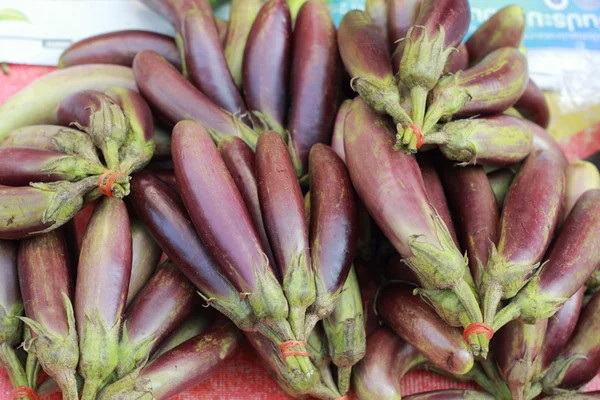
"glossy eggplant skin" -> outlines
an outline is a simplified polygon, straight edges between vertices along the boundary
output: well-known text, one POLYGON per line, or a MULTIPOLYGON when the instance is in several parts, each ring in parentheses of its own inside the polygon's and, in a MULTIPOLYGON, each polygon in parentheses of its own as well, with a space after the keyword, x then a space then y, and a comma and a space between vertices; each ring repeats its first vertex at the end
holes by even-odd
POLYGON ((549 106, 543 93, 540 88, 536 85, 532 79, 530 79, 527 88, 519 100, 514 105, 515 109, 524 117, 545 129, 548 128, 551 119, 549 106))
MULTIPOLYGON (((42 150, 64 152, 64 149, 54 140, 62 135, 77 136, 80 140, 85 140, 86 134, 80 131, 58 125, 31 125, 16 130, 12 132, 0 143, 0 147, 28 147, 42 150)), ((93 143, 88 143, 93 147, 93 143)))
POLYGON ((22 323, 17 317, 23 313, 24 307, 19 284, 17 257, 18 246, 16 241, 0 240, 0 277, 3 284, 0 293, 0 344, 5 343, 12 347, 18 344, 21 341, 22 323))
MULTIPOLYGON (((204 12, 210 11, 212 15, 212 8, 208 0, 141 0, 144 4, 168 20, 174 27, 177 32, 181 32, 185 17, 188 11, 195 9, 198 9, 204 12)), ((217 23, 213 13, 213 23, 216 27, 217 23)))
POLYGON ((173 38, 153 32, 140 30, 126 30, 97 35, 76 42, 63 52, 59 60, 59 67, 63 68, 85 64, 113 64, 131 67, 136 54, 144 50, 152 50, 159 54, 175 67, 181 71, 181 59, 173 38))
POLYGON ((389 6, 387 0, 366 0, 365 5, 365 11, 371 18, 376 26, 377 26, 380 33, 385 40, 388 41, 388 16, 389 6))
POLYGON ((344 135, 345 121, 350 105, 353 101, 348 99, 342 102, 337 112, 334 127, 332 139, 331 143, 331 147, 341 159, 345 162, 344 135))
POLYGON ((249 111, 257 116, 259 120, 269 128, 282 134, 286 121, 286 114, 288 103, 288 89, 290 69, 292 34, 292 23, 289 9, 286 0, 270 0, 261 7, 247 39, 242 68, 242 76, 244 96, 249 111))
POLYGON ((144 287, 153 274, 157 266, 162 253, 160 246, 155 242, 150 233, 141 221, 133 219, 131 221, 132 249, 132 268, 127 297, 127 306, 131 303, 136 296, 144 287))
POLYGON ((469 65, 469 57, 468 50, 465 44, 463 43, 458 46, 457 51, 450 54, 447 64, 444 71, 446 73, 455 73, 459 71, 467 69, 469 65))
POLYGON ((339 59, 337 45, 337 37, 334 23, 326 3, 320 0, 309 0, 301 8, 295 23, 293 37, 290 85, 290 106, 288 128, 296 154, 300 161, 302 171, 307 173, 309 153, 314 144, 321 143, 329 144, 332 138, 339 87, 339 59))
POLYGON ((464 37, 468 29, 470 20, 470 11, 468 1, 462 0, 421 0, 418 14, 413 25, 416 26, 423 26, 425 31, 432 36, 443 29, 445 33, 444 40, 444 48, 450 48, 458 46, 464 37))
POLYGON ((559 160, 562 166, 566 169, 569 163, 567 159, 565 154, 560 146, 556 141, 545 129, 538 125, 530 121, 525 120, 524 122, 529 126, 533 134, 532 151, 540 150, 544 150, 552 152, 557 160, 559 160))
MULTIPOLYGON (((390 50, 394 50, 399 45, 398 40, 405 38, 411 26, 413 26, 419 13, 421 0, 386 0, 388 7, 387 34, 390 50)), ((402 57, 401 51, 398 57, 402 57)), ((399 59, 397 64, 399 66, 399 59)))
POLYGON ((561 223, 566 218, 571 211, 574 205, 582 194, 591 189, 600 189, 600 174, 596 166, 589 162, 580 160, 570 163, 566 170, 566 188, 565 201, 561 213, 561 223))

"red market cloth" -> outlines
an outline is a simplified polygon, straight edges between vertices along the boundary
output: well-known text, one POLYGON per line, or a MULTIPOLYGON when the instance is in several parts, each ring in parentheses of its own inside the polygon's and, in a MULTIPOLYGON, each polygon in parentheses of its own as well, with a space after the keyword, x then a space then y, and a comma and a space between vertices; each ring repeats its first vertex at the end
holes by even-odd
MULTIPOLYGON (((293 399, 281 390, 275 381, 257 360, 249 346, 244 346, 242 350, 232 359, 227 362, 212 378, 188 391, 172 398, 176 400, 190 400, 194 399, 205 400, 225 399, 232 400, 266 400, 293 399)), ((413 371, 402 379, 402 395, 407 395, 427 391, 454 388, 469 389, 477 389, 477 385, 459 382, 436 374, 423 371, 413 371)), ((7 75, 0 74, 0 105, 16 92, 37 78, 53 70, 53 67, 10 65, 11 74, 7 75)), ((586 157, 600 148, 600 123, 569 138, 568 142, 560 143, 570 160, 575 160, 586 157)), ((0 400, 13 400, 12 389, 5 370, 0 368, 0 400)), ((585 391, 600 390, 600 377, 596 377, 593 381, 588 384, 585 391)), ((60 393, 44 398, 44 400, 57 400, 61 399, 60 393)))

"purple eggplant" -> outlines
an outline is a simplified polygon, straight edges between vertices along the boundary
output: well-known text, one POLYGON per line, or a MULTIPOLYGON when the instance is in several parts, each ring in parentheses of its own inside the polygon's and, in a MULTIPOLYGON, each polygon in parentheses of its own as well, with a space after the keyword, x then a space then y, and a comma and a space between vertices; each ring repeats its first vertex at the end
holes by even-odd
POLYGON ((468 49, 464 43, 457 47, 457 51, 451 53, 448 59, 447 64, 445 68, 444 73, 456 73, 459 71, 468 69, 469 63, 469 58, 468 49))
POLYGON ((550 110, 544 94, 538 86, 530 79, 527 88, 519 100, 514 105, 515 109, 525 118, 535 123, 545 129, 547 128, 550 122, 550 110))
POLYGON ((534 373, 534 361, 541 349, 547 327, 548 320, 544 320, 534 325, 529 325, 519 321, 512 321, 497 332, 494 343, 494 356, 503 378, 508 385, 511 391, 513 400, 521 400, 525 399, 525 389, 529 385, 534 373))
POLYGON ((592 189, 582 195, 567 218, 559 234, 554 241, 551 249, 545 258, 545 263, 538 273, 527 284, 496 316, 493 327, 495 331, 510 321, 518 318, 527 323, 534 324, 552 316, 567 300, 577 292, 600 263, 600 254, 596 250, 600 245, 600 189, 592 189))
MULTIPOLYGON (((360 97, 353 101, 346 119, 344 139, 346 159, 352 181, 362 201, 377 224, 388 239, 423 283, 426 289, 451 292, 457 296, 467 313, 469 322, 482 322, 482 316, 477 300, 468 280, 465 279, 466 261, 457 248, 445 224, 437 212, 432 207, 427 196, 419 167, 414 157, 392 149, 394 138, 391 127, 387 121, 373 112, 360 97)), ((487 349, 487 343, 483 343, 482 348, 487 349)), ((474 352, 480 350, 474 345, 474 352)))
POLYGON ((132 184, 132 193, 130 197, 134 210, 166 254, 198 289, 208 303, 231 319, 241 330, 253 330, 254 318, 247 304, 240 298, 239 293, 221 273, 196 232, 179 196, 163 182, 152 174, 145 171, 135 175, 132 184))
POLYGON ((453 117, 468 117, 476 115, 491 115, 501 113, 517 102, 527 88, 528 80, 527 60, 519 50, 511 48, 503 48, 495 51, 486 57, 473 67, 442 78, 431 92, 431 97, 423 125, 423 133, 426 135, 433 130, 438 121, 453 117))
POLYGON ((129 375, 107 387, 100 393, 99 400, 122 399, 129 399, 147 397, 158 400, 165 400, 190 389, 214 375, 223 364, 236 354, 242 342, 240 331, 230 321, 222 320, 214 323, 209 329, 156 358, 143 368, 136 374, 129 375))
POLYGON ((183 321, 170 335, 161 342, 152 355, 150 359, 154 359, 176 347, 188 340, 204 332, 215 320, 212 308, 196 307, 190 316, 183 321))
MULTIPOLYGON (((400 41, 405 38, 410 28, 414 25, 419 12, 421 0, 386 0, 388 8, 387 32, 386 36, 388 41, 390 50, 392 51, 398 48, 403 49, 402 45, 399 46, 400 41)), ((398 73, 401 58, 404 51, 400 50, 394 56, 393 65, 394 63, 394 73, 398 73)))
POLYGON ((565 201, 563 205, 561 213, 564 219, 568 216, 577 200, 588 190, 595 189, 600 189, 600 174, 595 165, 589 162, 580 160, 570 163, 566 170, 566 180, 565 201))
POLYGON ((424 300, 413 294, 412 287, 405 285, 390 285, 380 292, 377 301, 377 308, 381 316, 391 329, 403 339, 412 345, 433 364, 453 374, 466 374, 473 366, 473 356, 458 329, 448 326, 424 300))
POLYGON ((83 400, 94 399, 101 384, 113 372, 118 362, 118 350, 122 319, 124 311, 131 272, 132 249, 131 234, 127 209, 123 201, 118 199, 102 198, 96 206, 94 212, 85 232, 78 266, 75 293, 75 311, 80 349, 79 372, 85 380, 82 396, 83 400))
POLYGON ((406 373, 426 363, 427 359, 413 346, 399 337, 387 327, 380 327, 379 329, 367 337, 366 356, 357 364, 353 370, 352 382, 355 393, 360 400, 377 400, 381 399, 396 400, 402 399, 400 381, 406 373))
POLYGON ((598 333, 600 326, 600 292, 596 292, 582 311, 573 334, 551 366, 542 381, 545 393, 552 392, 557 388, 574 390, 579 388, 594 378, 600 369, 600 337, 598 333))
POLYGON ((167 337, 170 333, 190 315, 195 304, 195 289, 191 282, 181 273, 171 261, 167 260, 160 267, 128 309, 124 317, 123 331, 119 347, 119 360, 116 370, 119 379, 140 365, 144 364, 163 339, 167 337))
POLYGON ((521 119, 507 115, 497 115, 495 116, 454 121, 444 125, 436 132, 431 132, 425 136, 424 144, 437 144, 442 152, 448 159, 456 161, 461 165, 478 164, 505 167, 515 164, 523 160, 531 151, 533 136, 528 126, 521 119))
POLYGON ((524 10, 518 5, 509 5, 496 12, 475 31, 466 42, 466 44, 469 54, 469 63, 472 65, 476 64, 494 51, 504 47, 509 47, 518 49, 524 37, 526 23, 524 10))
POLYGON ((254 225, 260 238, 262 246, 269 259, 270 265, 276 265, 275 261, 268 238, 263 219, 263 215, 260 207, 256 171, 255 155, 251 148, 242 140, 234 136, 230 136, 223 139, 218 145, 218 149, 228 170, 235 182, 237 188, 240 193, 251 216, 254 225))
POLYGON ((264 2, 263 0, 232 0, 231 4, 227 34, 223 48, 226 61, 237 88, 241 88, 242 84, 242 69, 244 52, 249 34, 253 24, 264 2))
POLYGON ((486 267, 480 266, 482 274, 479 289, 483 300, 484 322, 491 326, 501 299, 511 299, 528 282, 537 270, 550 243, 558 223, 558 216, 564 200, 565 186, 564 172, 559 161, 550 152, 538 151, 529 156, 514 179, 507 194, 498 226, 498 240, 496 245, 491 245, 486 267), (523 221, 530 221, 526 225, 523 221))
POLYGON ((186 66, 190 81, 204 94, 219 107, 235 115, 244 115, 246 111, 246 106, 235 84, 228 68, 222 47, 219 40, 217 28, 211 21, 214 17, 211 10, 201 10, 195 9, 187 12, 183 26, 183 38, 186 66))
POLYGON ((515 174, 512 170, 508 168, 504 168, 487 174, 488 181, 492 189, 499 209, 502 209, 506 195, 514 178, 515 174))
MULTIPOLYGON (((262 6, 248 36, 245 48, 242 69, 242 77, 244 96, 249 111, 268 129, 274 130, 285 137, 286 112, 288 104, 288 88, 290 68, 292 37, 292 25, 290 11, 285 0, 270 0, 262 6)), ((323 62, 320 58, 319 64, 323 62)))
POLYGON ((132 267, 131 276, 129 284, 126 304, 127 307, 145 285, 153 274, 158 264, 160 258, 162 254, 162 250, 152 237, 150 233, 143 224, 138 220, 131 220, 132 251, 132 267))
POLYGON ((321 0, 310 0, 302 6, 295 24, 293 38, 293 54, 291 63, 290 90, 290 106, 288 127, 294 158, 294 163, 300 177, 308 172, 309 154, 312 147, 318 143, 329 144, 332 136, 337 106, 339 65, 336 31, 333 19, 327 5, 321 0))
POLYGON ((11 347, 16 346, 20 341, 22 337, 22 322, 17 318, 23 314, 24 307, 19 286, 19 281, 17 263, 17 255, 18 243, 13 241, 0 240, 0 274, 3 284, 0 293, 0 344, 6 343, 11 347))
POLYGON ((578 392, 566 392, 565 394, 561 394, 545 397, 546 400, 595 400, 600 399, 600 391, 595 391, 593 392, 580 393, 578 392))
POLYGON ((55 231, 24 240, 20 244, 18 255, 18 267, 21 290, 27 318, 22 319, 31 330, 32 338, 24 344, 24 348, 31 354, 35 355, 46 372, 56 380, 63 393, 63 399, 78 399, 78 392, 75 377, 75 372, 79 359, 78 339, 72 303, 73 292, 67 247, 61 230, 55 231))
POLYGON ((561 147, 556 141, 545 129, 534 123, 529 121, 524 121, 530 128, 533 134, 532 150, 544 150, 552 152, 555 156, 561 163, 566 170, 569 163, 561 147))
POLYGON ((174 124, 185 119, 192 119, 201 123, 209 129, 214 136, 216 141, 227 135, 239 136, 254 148, 257 136, 252 130, 238 119, 220 108, 188 81, 173 67, 163 58, 151 51, 142 51, 136 56, 133 66, 135 77, 142 93, 152 108, 168 122, 174 124))
POLYGON ((171 131, 162 127, 156 126, 155 122, 154 142, 155 146, 154 153, 152 160, 155 161, 171 161, 171 131))
POLYGON ((330 147, 319 143, 313 147, 310 154, 309 170, 310 188, 310 249, 316 286, 316 300, 309 309, 307 320, 307 335, 317 321, 326 317, 333 312, 347 278, 356 253, 358 230, 358 219, 357 206, 354 192, 346 166, 330 147))
POLYGON ((59 67, 62 68, 85 64, 113 64, 131 67, 136 54, 144 50, 152 50, 164 57, 177 68, 181 70, 181 59, 176 45, 172 37, 148 31, 136 30, 124 30, 97 35, 79 41, 73 44, 62 53, 59 60, 59 67))
POLYGON ((256 171, 259 202, 265 227, 281 278, 283 292, 289 306, 289 322, 296 338, 303 341, 306 337, 306 310, 316 299, 315 279, 311 265, 311 252, 309 246, 309 232, 305 216, 303 195, 295 173, 291 158, 284 140, 275 131, 267 131, 259 137, 256 152, 256 171))
POLYGON ((487 262, 489 255, 490 243, 497 243, 497 227, 499 219, 499 211, 492 188, 485 173, 482 168, 477 166, 463 167, 454 167, 451 162, 445 161, 440 168, 442 180, 450 208, 455 219, 460 242, 468 257, 470 270, 477 286, 479 286, 481 274, 480 268, 487 262))
POLYGON ((382 37, 387 41, 389 41, 388 36, 388 9, 389 9, 387 0, 366 0, 365 7, 365 11, 370 17, 374 23, 377 27, 382 37))
POLYGON ((495 398, 487 393, 479 391, 454 389, 433 391, 415 394, 404 397, 402 398, 406 400, 491 400, 495 398))
MULTIPOLYGON (((212 8, 208 0, 141 0, 144 4, 165 18, 174 26, 175 30, 179 33, 181 32, 185 17, 188 11, 194 9, 198 9, 204 12, 210 11, 212 14, 212 8)), ((213 14, 212 22, 215 26, 218 24, 213 14)))
POLYGON ((348 99, 341 103, 336 116, 331 144, 331 147, 342 160, 345 164, 344 136, 344 130, 345 120, 352 101, 348 99))
MULTIPOLYGON (((279 344, 286 341, 294 340, 294 335, 288 322, 289 308, 283 291, 272 268, 269 263, 241 196, 218 151, 207 130, 201 125, 193 121, 182 121, 176 125, 173 131, 173 159, 177 181, 180 187, 183 200, 199 235, 221 270, 249 304, 257 319, 256 328, 279 344)), ((302 356, 286 358, 290 368, 303 376, 312 372, 311 367, 302 356)))

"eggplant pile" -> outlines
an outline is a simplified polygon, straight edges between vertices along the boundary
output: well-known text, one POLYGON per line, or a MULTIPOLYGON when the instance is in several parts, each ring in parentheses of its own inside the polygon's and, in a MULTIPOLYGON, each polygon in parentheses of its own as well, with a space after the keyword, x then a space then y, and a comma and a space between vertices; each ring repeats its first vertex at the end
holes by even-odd
POLYGON ((366 11, 349 11, 336 29, 326 1, 232 0, 229 22, 216 18, 208 0, 143 0, 175 26, 176 38, 143 31, 114 32, 81 40, 62 53, 59 69, 29 84, 0 107, 0 365, 7 370, 17 397, 31 399, 60 389, 64 399, 167 399, 206 380, 247 342, 283 390, 293 398, 346 399, 352 391, 360 399, 401 399, 401 377, 417 368, 476 383, 482 390, 449 390, 410 395, 407 399, 534 399, 543 392, 555 399, 598 398, 596 394, 576 393, 600 371, 600 174, 594 165, 581 161, 570 163, 546 129, 551 117, 542 92, 529 77, 526 58, 520 49, 525 27, 524 11, 516 5, 501 9, 467 39, 470 16, 468 0, 366 0, 366 11), (41 369, 49 377, 38 383, 41 369))

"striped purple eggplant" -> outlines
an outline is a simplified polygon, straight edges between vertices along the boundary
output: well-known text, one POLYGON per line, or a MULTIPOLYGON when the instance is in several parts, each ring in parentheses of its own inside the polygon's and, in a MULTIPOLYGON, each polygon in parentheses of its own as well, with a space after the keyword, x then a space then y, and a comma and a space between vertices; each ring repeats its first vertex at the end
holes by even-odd
POLYGON ((344 130, 345 120, 349 109, 352 102, 352 100, 348 99, 341 103, 336 116, 333 132, 331 143, 331 147, 340 158, 345 162, 344 137, 344 130))
POLYGON ((217 28, 211 21, 214 17, 211 10, 201 10, 195 9, 187 12, 184 21, 182 33, 186 66, 190 82, 218 106, 232 114, 243 116, 246 112, 246 106, 234 82, 228 67, 221 44, 219 40, 217 28))
POLYGON ((566 170, 566 180, 565 201, 561 213, 564 219, 568 216, 577 200, 588 190, 595 189, 600 189, 600 173, 595 165, 587 161, 578 160, 570 163, 566 170))
POLYGON ((506 325, 496 333, 494 343, 494 353, 495 359, 504 380, 508 385, 511 391, 512 398, 516 400, 521 400, 525 399, 525 392, 526 388, 530 383, 534 373, 534 361, 541 350, 548 323, 548 320, 544 320, 534 325, 529 325, 519 321, 513 321, 506 325))
POLYGON ((518 5, 510 5, 498 11, 483 23, 469 38, 466 43, 469 54, 469 61, 470 65, 474 65, 496 50, 505 47, 509 47, 518 49, 521 44, 524 37, 526 23, 524 10, 518 5))
POLYGON ((63 393, 63 399, 78 399, 78 392, 75 377, 75 373, 79 358, 78 340, 72 303, 73 292, 67 247, 62 231, 55 231, 24 240, 20 244, 18 254, 18 265, 20 285, 27 318, 22 319, 31 330, 32 338, 24 344, 24 348, 31 354, 36 356, 46 373, 55 378, 63 393))
POLYGON ((592 189, 582 195, 567 218, 559 234, 555 239, 551 249, 545 257, 545 263, 538 274, 496 315, 493 327, 495 331, 510 321, 518 318, 527 323, 534 324, 553 315, 569 298, 575 294, 600 264, 600 255, 596 250, 600 245, 600 189, 592 189))
POLYGON ((433 391, 409 395, 410 396, 403 397, 404 400, 491 400, 495 398, 492 395, 484 392, 472 390, 448 389, 444 390, 433 391))
POLYGON ((289 306, 289 322, 296 338, 303 341, 306 337, 306 310, 315 300, 316 294, 314 273, 311 264, 311 253, 309 243, 309 231, 306 221, 303 195, 286 144, 279 134, 273 131, 267 131, 259 137, 256 152, 256 172, 259 201, 265 227, 281 279, 283 292, 289 306))
MULTIPOLYGON (((183 25, 185 16, 189 10, 198 9, 204 12, 210 11, 212 14, 212 9, 209 0, 141 0, 144 4, 168 20, 174 27, 177 32, 180 33, 183 25)), ((215 17, 213 15, 213 23, 216 27, 217 23, 215 17)))
POLYGON ((56 117, 58 124, 66 126, 75 126, 89 135, 96 146, 101 149, 108 169, 119 169, 119 150, 125 141, 127 133, 127 121, 125 115, 117 103, 108 96, 98 91, 89 90, 76 93, 63 99, 56 110, 56 117))
POLYGON ((380 327, 379 329, 367 337, 366 350, 366 356, 353 368, 352 384, 357 397, 361 400, 401 400, 401 390, 400 381, 406 373, 426 363, 427 359, 413 346, 399 337, 387 327, 380 327))
POLYGON ((254 318, 246 303, 240 298, 239 293, 221 273, 196 232, 179 196, 163 182, 151 173, 144 171, 135 175, 132 184, 132 192, 130 200, 138 216, 144 223, 156 241, 167 255, 199 290, 209 304, 224 314, 236 324, 241 330, 252 330, 254 323, 254 318))
POLYGON ((62 68, 85 64, 113 64, 131 67, 136 54, 144 50, 151 50, 156 52, 167 59, 172 65, 181 70, 181 59, 176 45, 172 37, 148 31, 138 30, 124 30, 97 35, 78 41, 70 46, 61 54, 58 65, 62 68))
POLYGON ((400 45, 402 56, 400 63, 399 74, 400 79, 410 92, 411 102, 411 115, 415 124, 422 128, 424 121, 428 94, 436 85, 443 73, 450 55, 460 43, 467 31, 470 21, 470 8, 467 0, 421 0, 418 13, 413 25, 406 34, 405 39, 400 45))
POLYGON ((394 73, 398 73, 401 58, 403 53, 404 46, 400 45, 398 41, 405 38, 410 28, 414 25, 419 12, 421 0, 386 0, 388 8, 387 33, 386 37, 388 41, 390 50, 393 51, 400 48, 394 56, 393 65, 394 63, 394 73))
POLYGON ((116 369, 117 377, 121 378, 139 366, 144 364, 163 339, 167 337, 170 333, 190 315, 195 305, 196 295, 194 286, 177 268, 171 261, 167 260, 158 269, 128 309, 124 317, 123 329, 119 349, 119 360, 116 369))
POLYGON ((445 68, 444 73, 457 73, 458 71, 465 70, 468 68, 469 57, 468 50, 464 43, 458 46, 457 51, 451 53, 449 57, 445 68))
POLYGON ((554 316, 548 319, 548 324, 542 348, 535 361, 535 373, 532 381, 538 381, 547 373, 552 363, 563 349, 567 346, 574 331, 581 312, 582 304, 585 291, 585 287, 582 287, 561 306, 554 316))
POLYGON ((215 140, 220 140, 223 136, 230 135, 239 136, 254 148, 257 136, 252 130, 235 117, 220 108, 188 81, 173 67, 163 58, 151 51, 139 52, 134 61, 133 69, 140 91, 153 109, 172 125, 184 119, 192 119, 198 121, 211 130, 215 140))
POLYGON ((17 264, 17 255, 18 243, 14 241, 0 240, 0 276, 3 283, 0 293, 0 345, 4 343, 11 347, 16 346, 21 341, 22 335, 22 322, 17 318, 23 314, 24 307, 20 289, 17 264))
POLYGON ((530 78, 527 88, 519 100, 514 105, 515 109, 525 118, 535 123, 545 129, 547 128, 550 122, 550 113, 549 106, 543 92, 541 90, 530 78))
MULTIPOLYGON (((394 137, 388 121, 373 112, 361 98, 356 98, 353 102, 346 120, 344 139, 347 163, 352 181, 362 201, 377 224, 388 239, 423 283, 426 289, 445 290, 455 294, 465 308, 470 322, 482 322, 482 315, 476 298, 464 275, 467 262, 456 247, 446 225, 430 204, 416 158, 393 150, 394 137)), ((483 343, 482 348, 487 349, 487 343, 483 343)))
MULTIPOLYGON (((365 5, 365 11, 369 16, 377 27, 382 37, 388 42, 388 9, 389 9, 387 0, 366 0, 365 5)), ((390 50, 392 48, 390 45, 390 50)))
POLYGON ((131 220, 132 254, 132 267, 130 280, 128 290, 126 305, 127 307, 145 285, 153 274, 158 264, 162 251, 142 222, 138 220, 131 220))
POLYGON ((138 398, 147 397, 158 400, 164 400, 186 391, 206 380, 216 373, 222 365, 236 354, 242 343, 242 336, 233 323, 226 320, 216 322, 207 330, 183 343, 153 360, 136 374, 129 375, 107 387, 100 393, 99 400, 138 398))
POLYGON ((126 137, 119 151, 119 171, 127 175, 142 169, 149 163, 153 156, 155 148, 154 137, 155 131, 153 118, 150 108, 142 96, 130 89, 124 88, 113 88, 105 93, 114 100, 122 110, 127 120, 128 127, 126 137))
MULTIPOLYGON (((173 131, 173 159, 177 181, 180 187, 183 200, 199 235, 221 270, 249 304, 257 319, 256 329, 267 335, 277 344, 294 339, 294 335, 288 322, 289 308, 283 291, 272 268, 269 263, 241 196, 218 151, 207 130, 201 125, 193 121, 182 121, 176 125, 173 131)), ((288 357, 286 360, 289 367, 300 375, 310 374, 312 370, 305 357, 288 357)))
POLYGON ((545 129, 534 123, 529 121, 525 120, 525 122, 530 128, 533 134, 532 150, 544 150, 552 152, 555 156, 562 164, 564 169, 566 169, 569 163, 567 159, 565 154, 560 146, 557 142, 545 129))
POLYGON ((514 179, 507 194, 498 226, 498 242, 490 247, 486 268, 480 267, 482 273, 479 290, 483 300, 484 322, 492 326, 497 308, 502 299, 511 299, 532 278, 549 246, 558 222, 558 217, 564 200, 565 186, 565 179, 562 167, 551 152, 537 151, 529 156, 514 179))
POLYGON ((75 182, 90 176, 100 175, 107 169, 100 164, 94 164, 80 157, 67 155, 59 152, 26 147, 0 147, 0 184, 10 186, 25 186, 32 182, 55 182, 61 180, 75 182))
POLYGON ((302 6, 294 27, 290 82, 290 105, 288 127, 294 158, 294 164, 300 177, 308 172, 309 153, 314 144, 321 143, 329 144, 332 136, 337 106, 337 98, 339 90, 339 60, 335 25, 327 4, 321 0, 309 0, 302 6))
POLYGON ((85 380, 84 387, 81 395, 82 400, 94 399, 101 384, 113 372, 118 362, 118 352, 122 318, 124 312, 131 271, 132 250, 131 245, 131 234, 127 209, 124 202, 118 199, 102 198, 96 206, 85 232, 79 261, 75 291, 75 311, 80 349, 79 372, 85 380))
POLYGON ((470 270, 477 286, 479 286, 481 274, 480 268, 487 262, 489 255, 490 243, 497 243, 497 227, 499 219, 499 211, 493 191, 487 176, 482 168, 477 166, 463 167, 454 167, 451 162, 447 161, 440 165, 440 173, 449 205, 455 220, 460 242, 468 257, 470 270))
POLYGON ((227 34, 223 48, 228 67, 237 87, 241 89, 242 83, 242 69, 244 52, 249 34, 253 24, 264 2, 263 0, 232 0, 230 5, 229 24, 227 34))
POLYGON ((521 119, 507 115, 497 115, 495 116, 460 120, 447 123, 438 130, 425 135, 425 144, 436 144, 444 155, 451 160, 457 161, 461 165, 478 164, 505 167, 515 164, 523 160, 531 151, 533 135, 527 124, 521 119))
POLYGON ((395 284, 382 289, 377 298, 377 310, 389 327, 403 339, 412 345, 433 364, 453 374, 466 374, 473 366, 473 357, 459 330, 446 324, 426 302, 418 296, 413 295, 413 287, 403 284, 395 284))
POLYGON ((506 195, 512 182, 514 178, 515 174, 512 170, 508 168, 504 168, 487 174, 488 181, 492 189, 499 209, 502 209, 506 195))
POLYGON ((116 86, 136 89, 136 85, 131 68, 121 66, 101 64, 93 64, 73 67, 54 71, 36 80, 18 92, 0 106, 0 142, 11 132, 19 128, 31 125, 48 124, 57 124, 55 112, 58 105, 66 96, 85 90, 96 90, 103 91, 116 86))
POLYGON ((432 91, 431 97, 423 125, 423 133, 426 135, 433 130, 438 121, 453 117, 468 117, 476 115, 491 115, 501 113, 516 103, 525 91, 529 80, 526 57, 518 50, 511 48, 503 48, 495 51, 487 56, 476 65, 464 71, 460 71, 453 75, 449 75, 441 79, 432 91))
POLYGON ((313 147, 310 154, 309 170, 310 188, 310 249, 316 286, 316 300, 309 309, 307 320, 307 335, 317 321, 327 317, 335 307, 347 278, 356 253, 358 233, 358 217, 357 206, 354 192, 346 166, 330 147, 319 143, 313 147))
POLYGON ((551 366, 542 382, 546 393, 552 392, 556 388, 576 390, 594 378, 600 370, 600 337, 598 333, 600 326, 600 292, 596 292, 582 311, 573 334, 551 366))
POLYGON ((401 125, 400 129, 409 127, 412 121, 406 112, 400 106, 400 96, 390 61, 387 45, 384 39, 379 33, 377 27, 365 12, 354 10, 345 14, 339 25, 337 37, 340 54, 345 67, 351 77, 351 85, 353 90, 359 93, 365 102, 378 113, 390 115, 396 123, 401 125))
POLYGON ((222 158, 238 189, 251 216, 254 225, 260 238, 262 246, 269 259, 270 265, 276 265, 275 261, 267 235, 263 219, 263 215, 260 207, 256 171, 255 154, 249 146, 242 140, 234 136, 228 136, 219 143, 218 148, 222 158))
MULTIPOLYGON (((242 84, 247 107, 251 114, 258 119, 263 126, 276 131, 285 137, 286 112, 288 105, 288 87, 290 71, 292 36, 292 25, 290 11, 285 0, 270 0, 262 6, 257 16, 247 39, 242 67, 242 84)), ((324 61, 319 59, 319 63, 324 61)))

